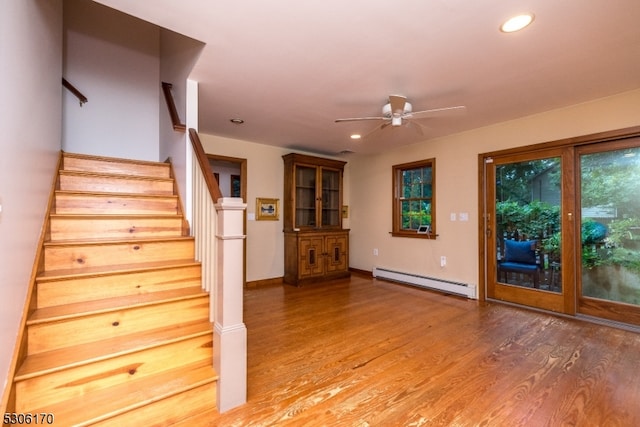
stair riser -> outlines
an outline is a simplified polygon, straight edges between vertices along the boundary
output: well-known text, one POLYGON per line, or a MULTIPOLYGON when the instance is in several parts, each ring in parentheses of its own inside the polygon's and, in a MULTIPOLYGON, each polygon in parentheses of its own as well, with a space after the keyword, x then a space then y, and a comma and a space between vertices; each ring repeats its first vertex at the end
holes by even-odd
POLYGON ((89 301, 93 301, 105 298, 116 298, 162 291, 187 288, 195 286, 201 286, 201 269, 199 265, 124 274, 116 274, 92 277, 83 277, 72 279, 49 281, 42 281, 38 283, 37 304, 39 308, 89 301))
POLYGON ((28 354, 39 353, 65 347, 109 339, 153 329, 167 327, 181 323, 207 319, 209 315, 209 296, 205 296, 187 300, 121 310, 48 323, 29 325, 27 329, 28 343, 28 354))
POLYGON ((198 364, 205 366, 211 364, 213 339, 212 332, 202 336, 101 361, 82 366, 67 369, 20 381, 16 386, 16 412, 27 412, 31 409, 39 408, 69 399, 81 398, 83 394, 94 390, 101 389, 139 379, 162 372, 179 364, 189 365, 198 364))
POLYGON ((66 155, 63 160, 63 170, 79 171, 96 172, 118 174, 125 174, 139 176, 144 176, 166 178, 170 178, 170 169, 168 164, 158 163, 159 164, 149 163, 119 162, 116 160, 109 160, 89 157, 85 158, 66 155))
POLYGON ((59 214, 170 214, 174 214, 178 213, 178 204, 177 197, 138 197, 87 194, 65 193, 57 193, 55 200, 55 211, 59 214))
POLYGON ((102 192, 111 193, 126 193, 137 194, 160 195, 173 195, 173 182, 170 180, 127 177, 76 174, 72 173, 64 173, 62 170, 59 177, 60 190, 71 191, 102 192))
POLYGON ((132 264, 149 262, 188 259, 194 259, 194 246, 191 238, 171 241, 133 242, 112 243, 100 245, 63 245, 45 246, 44 255, 44 267, 45 271, 65 269, 74 269, 81 270, 86 268, 113 265, 132 264))
POLYGON ((169 426, 174 424, 191 416, 210 410, 215 406, 217 398, 217 390, 216 383, 212 382, 171 397, 157 401, 134 411, 127 412, 118 416, 108 419, 102 422, 90 424, 93 427, 132 426, 169 426))
POLYGON ((93 217, 89 218, 59 217, 51 216, 50 224, 51 241, 104 238, 154 237, 182 236, 182 217, 178 216, 167 218, 137 218, 133 217, 111 218, 107 216, 100 218, 93 217))

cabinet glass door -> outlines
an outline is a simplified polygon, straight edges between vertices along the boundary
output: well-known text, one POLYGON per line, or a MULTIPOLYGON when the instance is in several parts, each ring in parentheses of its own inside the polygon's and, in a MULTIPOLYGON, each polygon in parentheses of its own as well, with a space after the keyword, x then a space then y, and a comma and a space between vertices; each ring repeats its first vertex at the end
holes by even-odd
POLYGON ((295 183, 296 190, 295 227, 315 227, 317 214, 316 211, 316 168, 312 167, 296 166, 295 183))
POLYGON ((322 169, 322 226, 340 226, 340 220, 341 208, 340 205, 340 173, 334 170, 322 169))

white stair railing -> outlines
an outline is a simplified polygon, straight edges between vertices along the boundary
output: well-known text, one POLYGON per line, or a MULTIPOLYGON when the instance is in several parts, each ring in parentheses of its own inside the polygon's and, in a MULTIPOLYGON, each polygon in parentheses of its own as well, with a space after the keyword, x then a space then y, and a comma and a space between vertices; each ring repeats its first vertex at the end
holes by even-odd
MULTIPOLYGON (((198 165, 197 156, 193 150, 192 187, 192 191, 193 215, 191 227, 191 233, 195 238, 195 256, 197 261, 201 262, 202 268, 202 286, 204 290, 211 293, 214 289, 215 279, 214 262, 217 258, 216 253, 216 234, 217 218, 215 202, 210 194, 204 173, 198 165)), ((212 304, 212 310, 210 318, 212 322, 215 320, 215 314, 213 310, 216 304, 212 304)))
POLYGON ((214 366, 219 376, 218 384, 217 405, 219 411, 223 412, 246 402, 247 379, 246 360, 247 347, 246 340, 246 327, 243 321, 243 279, 244 258, 243 241, 245 237, 243 230, 243 217, 246 206, 241 198, 223 198, 215 180, 197 133, 194 129, 189 129, 189 135, 193 146, 192 165, 192 219, 191 232, 196 242, 196 259, 202 264, 202 286, 210 295, 210 318, 214 325, 214 366))

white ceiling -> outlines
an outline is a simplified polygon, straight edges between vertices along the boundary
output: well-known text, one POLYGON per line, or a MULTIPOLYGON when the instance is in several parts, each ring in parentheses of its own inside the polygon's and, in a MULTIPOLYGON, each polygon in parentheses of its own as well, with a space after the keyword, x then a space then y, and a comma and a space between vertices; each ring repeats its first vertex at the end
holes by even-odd
POLYGON ((156 0, 152 1, 98 0, 99 2, 207 44, 191 77, 199 81, 199 132, 279 146, 332 154, 345 150, 372 154, 392 147, 438 137, 640 88, 640 0, 473 0, 406 0, 398 2, 374 0, 252 0, 156 0), (367 133, 379 124, 373 121, 334 123, 336 117, 379 116, 389 94, 406 95, 415 111, 448 106, 467 105, 465 114, 421 120, 427 128, 423 137, 409 127, 388 127, 360 141, 351 141, 350 133, 367 133), (500 24, 510 16, 526 11, 536 14, 532 25, 519 33, 505 34, 499 31, 500 24), (246 121, 243 125, 233 125, 229 120, 238 117, 246 121))

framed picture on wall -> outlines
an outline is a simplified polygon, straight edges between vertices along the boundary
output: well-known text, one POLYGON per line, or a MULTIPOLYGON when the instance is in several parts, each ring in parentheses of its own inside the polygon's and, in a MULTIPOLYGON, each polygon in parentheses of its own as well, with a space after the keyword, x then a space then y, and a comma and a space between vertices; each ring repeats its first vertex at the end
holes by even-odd
POLYGON ((267 198, 256 198, 256 220, 279 220, 279 199, 267 198))

